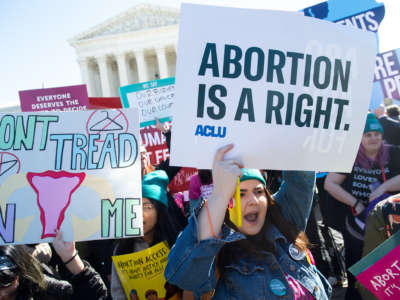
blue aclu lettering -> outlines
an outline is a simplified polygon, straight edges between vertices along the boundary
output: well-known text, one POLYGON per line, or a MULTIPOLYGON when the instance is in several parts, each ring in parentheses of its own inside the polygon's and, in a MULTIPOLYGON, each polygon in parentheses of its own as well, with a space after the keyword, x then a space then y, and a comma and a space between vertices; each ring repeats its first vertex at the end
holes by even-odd
POLYGON ((195 135, 198 136, 198 135, 203 136, 209 137, 209 136, 213 137, 217 137, 224 138, 226 135, 226 127, 217 126, 203 125, 198 124, 196 130, 195 135))

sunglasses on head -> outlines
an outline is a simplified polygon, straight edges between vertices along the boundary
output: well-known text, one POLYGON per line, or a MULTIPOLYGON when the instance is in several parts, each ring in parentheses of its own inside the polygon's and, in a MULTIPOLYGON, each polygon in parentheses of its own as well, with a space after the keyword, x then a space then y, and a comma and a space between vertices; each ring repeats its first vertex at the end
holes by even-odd
POLYGON ((3 271, 0 271, 0 288, 5 288, 11 286, 15 280, 17 276, 15 273, 11 272, 4 273, 3 271))
POLYGON ((14 281, 17 276, 14 271, 17 267, 14 262, 11 261, 7 256, 1 255, 0 256, 0 287, 7 287, 11 285, 14 281))

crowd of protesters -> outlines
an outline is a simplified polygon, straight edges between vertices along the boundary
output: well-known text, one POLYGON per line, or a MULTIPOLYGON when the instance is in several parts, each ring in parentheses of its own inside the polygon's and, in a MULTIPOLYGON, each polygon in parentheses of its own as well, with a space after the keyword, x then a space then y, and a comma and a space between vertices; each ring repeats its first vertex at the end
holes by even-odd
MULTIPOLYGON (((0 299, 126 299, 125 293, 110 256, 138 252, 165 240, 171 249, 165 271, 167 299, 331 299, 333 281, 326 279, 331 275, 324 271, 317 253, 320 245, 308 239, 306 231, 316 192, 323 207, 330 203, 331 211, 321 210, 323 214, 334 214, 340 211, 332 225, 343 234, 346 269, 351 266, 389 237, 400 227, 400 200, 394 196, 400 189, 400 130, 399 107, 393 106, 388 108, 380 107, 368 114, 359 150, 351 173, 328 173, 315 189, 315 172, 295 171, 273 172, 264 170, 246 169, 240 160, 224 158, 235 145, 227 145, 219 149, 215 155, 212 170, 200 170, 190 180, 189 195, 190 201, 182 201, 182 195, 171 195, 167 186, 179 171, 180 167, 170 167, 169 159, 156 166, 150 165, 146 158, 145 147, 141 147, 143 231, 143 237, 85 242, 64 242, 60 231, 52 244, 0 246, 0 299), (240 181, 242 225, 238 227, 229 218, 228 207, 236 189, 238 176, 240 181)), ((348 272, 346 299, 375 299, 370 293, 356 282, 355 278, 348 272)), ((166 136, 168 148, 171 136, 168 124, 160 124, 157 119, 157 127, 166 136)), ((149 290, 146 296, 158 298, 156 290, 149 290)), ((134 287, 130 299, 138 299, 134 287)))

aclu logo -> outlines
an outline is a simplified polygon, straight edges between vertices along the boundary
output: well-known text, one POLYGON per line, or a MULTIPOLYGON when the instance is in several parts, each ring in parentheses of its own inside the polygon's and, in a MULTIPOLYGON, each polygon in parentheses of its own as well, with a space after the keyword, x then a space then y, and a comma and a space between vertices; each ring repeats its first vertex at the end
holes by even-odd
POLYGON ((224 138, 226 135, 226 127, 217 126, 203 125, 202 125, 198 124, 196 130, 195 135, 198 136, 215 137, 224 138))

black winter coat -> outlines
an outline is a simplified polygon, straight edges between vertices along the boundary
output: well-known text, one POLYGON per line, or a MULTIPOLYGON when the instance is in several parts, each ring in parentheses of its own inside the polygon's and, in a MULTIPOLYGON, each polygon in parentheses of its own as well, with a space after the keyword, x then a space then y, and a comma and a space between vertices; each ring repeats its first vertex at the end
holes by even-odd
POLYGON ((45 264, 41 264, 44 276, 47 283, 47 287, 46 291, 41 291, 36 287, 32 286, 29 288, 19 287, 20 292, 15 300, 70 300, 105 300, 107 297, 107 289, 100 275, 84 260, 85 268, 80 274, 66 276, 66 280, 61 279, 60 275, 54 270, 45 264))

